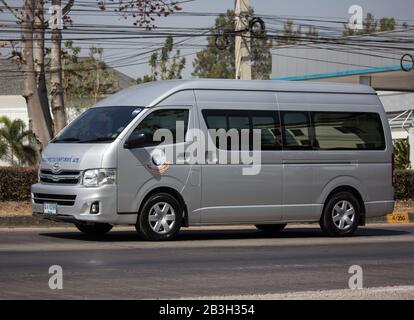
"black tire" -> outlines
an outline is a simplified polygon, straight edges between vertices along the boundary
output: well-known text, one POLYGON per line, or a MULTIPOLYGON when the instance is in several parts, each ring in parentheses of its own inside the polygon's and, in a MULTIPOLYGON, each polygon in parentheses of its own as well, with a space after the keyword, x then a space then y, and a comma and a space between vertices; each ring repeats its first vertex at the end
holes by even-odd
POLYGON ((264 224, 262 225, 255 225, 256 228, 261 231, 268 233, 277 233, 281 231, 285 228, 287 224, 264 224))
POLYGON ((104 223, 94 223, 92 224, 75 224, 75 225, 78 229, 80 231, 88 235, 95 235, 93 236, 103 235, 110 231, 113 227, 112 225, 104 223))
POLYGON ((151 196, 145 201, 139 214, 136 229, 146 240, 159 241, 172 240, 178 233, 181 227, 183 219, 183 208, 177 199, 168 193, 159 193, 151 196), (171 219, 171 215, 174 214, 175 218, 174 223, 170 220, 165 220, 155 214, 154 209, 156 207, 163 209, 164 204, 169 204, 168 212, 161 213, 165 216, 169 214, 171 219), (150 220, 150 216, 156 219, 161 219, 161 221, 155 222, 157 221, 150 220), (156 230, 158 225, 158 233, 156 230))
POLYGON ((354 234, 358 227, 361 217, 361 207, 358 201, 352 193, 344 191, 335 194, 327 200, 326 205, 325 203, 323 214, 320 221, 320 225, 323 232, 330 236, 335 237, 341 237, 350 236, 354 234), (348 202, 353 207, 354 213, 353 219, 350 219, 350 213, 346 214, 345 212, 349 212, 350 207, 346 206, 344 210, 342 210, 344 202, 348 202), (343 213, 338 215, 337 211, 334 212, 334 208, 338 205, 339 210, 344 211, 343 213), (347 222, 341 221, 346 218, 344 217, 348 217, 347 222), (341 229, 341 223, 343 223, 343 227, 341 229))

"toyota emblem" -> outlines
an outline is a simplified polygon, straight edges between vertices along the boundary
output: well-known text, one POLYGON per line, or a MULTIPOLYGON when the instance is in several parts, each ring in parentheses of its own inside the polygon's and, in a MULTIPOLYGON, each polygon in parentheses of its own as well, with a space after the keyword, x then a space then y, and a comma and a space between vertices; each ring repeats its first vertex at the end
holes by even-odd
POLYGON ((54 173, 58 173, 61 169, 60 164, 58 163, 54 163, 52 167, 52 172, 54 173))

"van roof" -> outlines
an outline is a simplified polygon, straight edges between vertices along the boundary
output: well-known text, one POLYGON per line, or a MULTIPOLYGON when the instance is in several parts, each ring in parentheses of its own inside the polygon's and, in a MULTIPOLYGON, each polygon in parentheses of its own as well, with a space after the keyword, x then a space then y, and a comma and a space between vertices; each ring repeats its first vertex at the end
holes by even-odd
POLYGON ((238 80, 216 79, 202 79, 198 80, 172 80, 151 82, 130 87, 119 92, 97 103, 94 107, 115 106, 136 106, 151 107, 156 105, 169 96, 176 92, 186 90, 230 90, 259 91, 292 92, 307 92, 330 93, 357 94, 376 94, 375 90, 369 86, 356 84, 328 83, 268 80, 238 80))

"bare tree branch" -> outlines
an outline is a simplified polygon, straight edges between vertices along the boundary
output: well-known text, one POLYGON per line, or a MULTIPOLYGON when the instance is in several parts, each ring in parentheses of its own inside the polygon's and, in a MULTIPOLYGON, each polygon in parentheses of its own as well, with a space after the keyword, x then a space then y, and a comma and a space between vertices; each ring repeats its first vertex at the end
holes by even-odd
POLYGON ((180 2, 177 0, 96 0, 98 3, 98 8, 101 10, 106 10, 108 5, 116 5, 116 8, 108 8, 118 13, 125 18, 130 17, 134 19, 133 25, 146 28, 148 30, 155 29, 155 21, 156 17, 165 17, 183 9, 179 6, 180 2))
POLYGON ((74 4, 75 0, 69 0, 69 1, 62 10, 62 14, 63 16, 69 13, 72 8, 74 4))

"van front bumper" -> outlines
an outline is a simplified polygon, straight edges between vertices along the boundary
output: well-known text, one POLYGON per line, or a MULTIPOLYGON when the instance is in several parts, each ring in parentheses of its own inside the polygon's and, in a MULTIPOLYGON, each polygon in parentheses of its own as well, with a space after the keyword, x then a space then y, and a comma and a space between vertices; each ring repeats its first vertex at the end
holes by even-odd
POLYGON ((32 211, 34 216, 56 221, 68 222, 91 223, 95 222, 116 224, 118 215, 117 216, 116 185, 110 185, 93 188, 87 188, 79 185, 73 186, 51 185, 39 183, 32 185, 31 191, 32 211), (44 203, 57 203, 57 210, 56 214, 44 214, 44 203), (94 202, 99 204, 99 213, 91 213, 91 206, 94 202))

